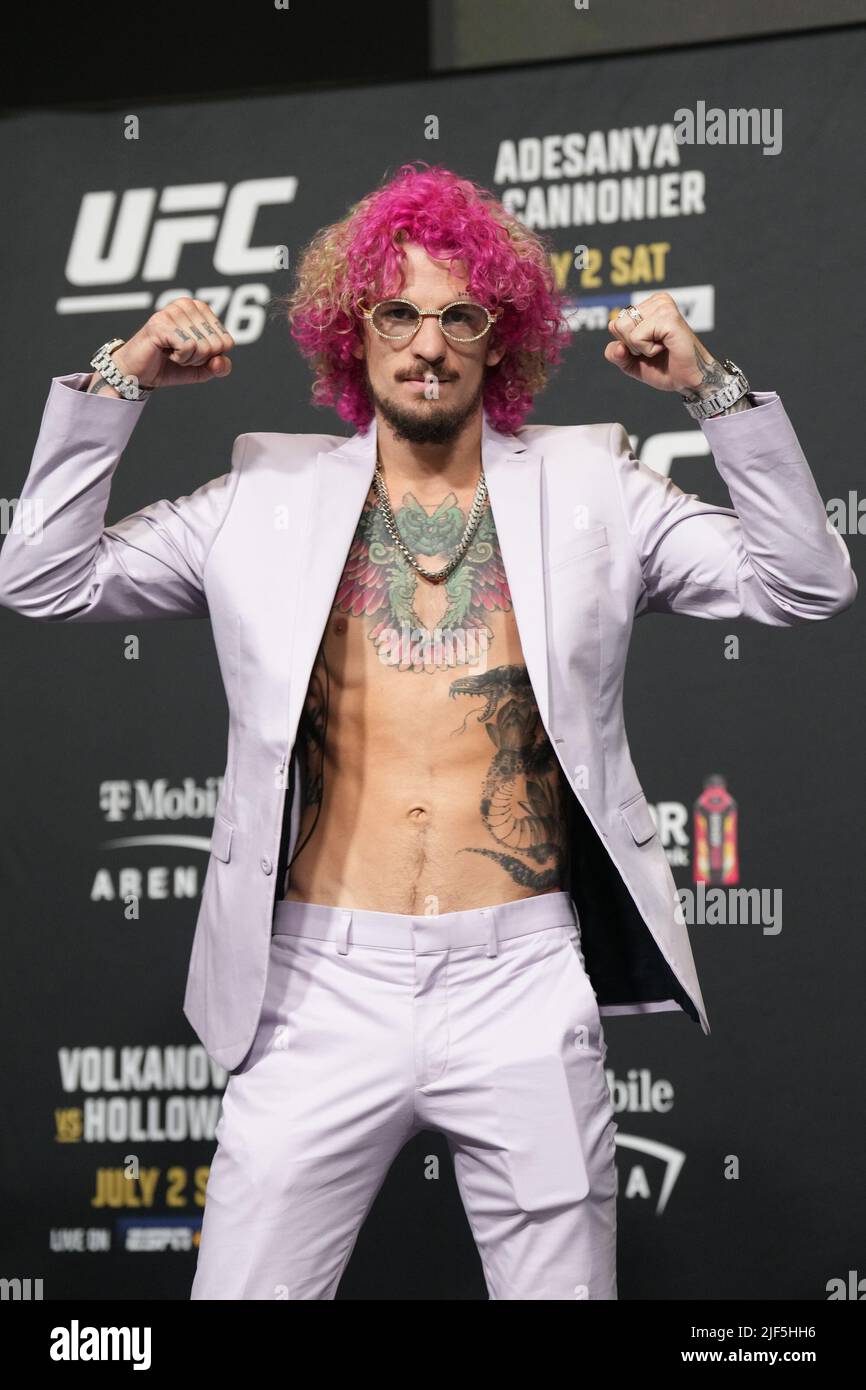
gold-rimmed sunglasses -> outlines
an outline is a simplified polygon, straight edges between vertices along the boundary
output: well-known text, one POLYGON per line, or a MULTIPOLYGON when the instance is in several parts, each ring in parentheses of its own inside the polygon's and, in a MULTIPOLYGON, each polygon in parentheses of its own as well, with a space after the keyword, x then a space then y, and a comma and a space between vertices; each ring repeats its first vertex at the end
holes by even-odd
POLYGON ((456 300, 438 310, 420 308, 406 298, 394 298, 381 301, 369 309, 361 300, 358 307, 380 337, 396 341, 411 339, 418 331, 425 317, 438 317, 441 332, 450 340, 461 343, 472 342, 484 336, 501 315, 501 311, 492 314, 483 306, 472 301, 456 300))

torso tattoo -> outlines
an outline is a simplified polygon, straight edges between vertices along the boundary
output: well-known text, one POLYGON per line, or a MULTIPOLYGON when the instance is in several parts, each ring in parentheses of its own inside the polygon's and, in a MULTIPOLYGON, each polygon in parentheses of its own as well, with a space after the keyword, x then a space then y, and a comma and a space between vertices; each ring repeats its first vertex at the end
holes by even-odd
MULTIPOLYGON (((441 586, 434 586, 418 575, 393 544, 378 506, 367 498, 335 598, 335 609, 352 616, 372 619, 368 633, 380 659, 402 668, 418 669, 478 663, 490 638, 485 616, 494 611, 511 611, 511 598, 489 504, 485 509, 472 541, 461 563, 441 586), (432 628, 428 616, 417 613, 415 603, 420 593, 428 598, 430 588, 446 597, 440 602, 445 609, 432 628)), ((429 514, 409 492, 395 515, 400 536, 419 562, 434 570, 442 565, 431 563, 430 557, 453 554, 467 521, 452 492, 429 514)))
MULTIPOLYGON (((459 842, 447 841, 447 855, 481 856, 503 872, 502 888, 517 884, 522 896, 564 888, 567 862, 566 801, 568 790, 561 767, 544 729, 521 651, 508 582, 489 503, 466 555, 446 582, 434 585, 417 574, 393 543, 371 490, 354 535, 310 681, 297 735, 304 771, 303 817, 293 864, 313 837, 322 807, 325 775, 339 777, 340 751, 329 746, 341 736, 328 725, 328 710, 341 679, 360 703, 367 694, 366 712, 381 705, 381 728, 391 729, 404 712, 426 700, 432 730, 428 749, 419 750, 419 766, 438 747, 447 747, 449 769, 454 767, 454 739, 468 738, 465 764, 456 775, 457 787, 437 784, 441 797, 472 798, 471 817, 461 817, 459 842), (347 642, 356 623, 365 636, 347 659, 347 642), (484 743, 472 738, 473 727, 485 730, 484 743), (455 720, 447 716, 452 702, 459 713, 455 720), (382 692, 383 668, 389 683, 382 692)), ((422 564, 435 571, 447 563, 462 535, 467 515, 450 491, 432 511, 407 491, 394 514, 401 537, 422 564)), ((417 787, 418 776, 404 762, 393 769, 395 785, 404 774, 417 787)))

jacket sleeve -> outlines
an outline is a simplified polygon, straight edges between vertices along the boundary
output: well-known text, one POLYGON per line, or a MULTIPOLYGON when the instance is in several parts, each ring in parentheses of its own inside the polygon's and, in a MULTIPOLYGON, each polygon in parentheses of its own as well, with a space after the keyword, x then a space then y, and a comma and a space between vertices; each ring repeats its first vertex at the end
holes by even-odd
POLYGON ((637 460, 623 425, 613 424, 610 441, 627 526, 637 548, 644 586, 634 612, 665 611, 712 619, 747 619, 778 626, 831 617, 853 604, 858 586, 845 542, 832 526, 789 417, 775 392, 752 392, 756 405, 745 411, 701 422, 717 467, 730 492, 734 508, 709 505, 637 460))
POLYGON ((138 403, 83 391, 90 372, 53 378, 31 464, 0 554, 0 604, 41 621, 90 621, 198 617, 208 615, 202 576, 209 551, 229 510, 237 485, 244 435, 235 440, 232 470, 210 481, 188 496, 155 502, 105 528, 104 524, 113 473, 149 396, 138 403))

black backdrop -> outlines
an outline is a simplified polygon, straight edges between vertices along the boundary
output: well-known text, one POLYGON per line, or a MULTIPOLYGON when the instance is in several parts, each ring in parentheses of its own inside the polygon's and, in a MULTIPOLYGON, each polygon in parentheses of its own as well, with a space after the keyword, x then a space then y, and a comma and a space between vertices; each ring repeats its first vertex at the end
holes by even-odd
MULTIPOLYGON (((243 258, 229 244, 245 180, 263 180, 251 246, 286 245, 291 263, 313 232, 409 158, 444 163, 500 192, 544 201, 551 185, 596 185, 606 220, 550 227, 567 289, 579 306, 572 351, 530 420, 563 424, 622 419, 645 459, 709 501, 730 502, 696 427, 675 398, 639 388, 602 359, 607 334, 593 316, 658 288, 672 289, 707 345, 743 365, 755 389, 779 391, 827 501, 846 499, 845 536, 858 570, 864 541, 856 529, 863 454, 860 425, 863 253, 860 94, 864 33, 851 30, 373 88, 147 108, 131 141, 127 107, 97 114, 46 112, 7 117, 0 132, 0 163, 8 196, 0 234, 5 271, 6 363, 2 384, 6 441, 0 487, 8 504, 23 483, 51 376, 83 369, 100 341, 133 333, 162 296, 223 294, 213 305, 239 340, 230 381, 153 397, 115 477, 109 523, 157 498, 181 496, 227 468, 232 438, 246 430, 351 431, 308 404, 308 373, 268 304, 290 285, 266 251, 243 258), (648 166, 561 175, 554 167, 497 184, 513 143, 524 162, 548 136, 634 130, 649 152, 648 166), (783 111, 783 150, 766 156, 758 146, 683 146, 654 166, 677 109, 697 104, 783 111), (690 188, 699 206, 689 214, 626 218, 617 208, 627 180, 640 191, 666 175, 668 197, 690 188), (117 241, 127 263, 101 268, 100 214, 110 238, 125 190, 146 190, 117 241), (172 262, 166 226, 192 207, 214 222, 172 262), (578 243, 600 253, 590 279, 568 264, 578 243), (93 302, 95 296, 137 295, 132 304, 93 302), (613 284, 613 247, 626 275, 613 284)), ((695 802, 707 774, 722 771, 738 804, 739 884, 782 894, 782 927, 695 925, 690 931, 713 1032, 708 1039, 681 1013, 607 1020, 609 1078, 619 1108, 620 1298, 827 1298, 863 1264, 862 811, 863 603, 830 622, 778 630, 740 623, 738 660, 724 656, 731 625, 653 616, 635 627, 625 709, 635 763, 662 825, 678 884, 691 885, 695 802)), ((184 622, 143 625, 134 661, 123 625, 65 628, 3 613, 2 972, 2 1277, 43 1279, 43 1297, 187 1298, 223 1074, 209 1064, 180 1011, 217 783, 225 762, 225 705, 208 625, 184 622), (126 920, 123 892, 141 893, 139 919, 126 920)), ((400 1154, 363 1230, 339 1297, 484 1299, 484 1285, 442 1137, 424 1133, 400 1154)))

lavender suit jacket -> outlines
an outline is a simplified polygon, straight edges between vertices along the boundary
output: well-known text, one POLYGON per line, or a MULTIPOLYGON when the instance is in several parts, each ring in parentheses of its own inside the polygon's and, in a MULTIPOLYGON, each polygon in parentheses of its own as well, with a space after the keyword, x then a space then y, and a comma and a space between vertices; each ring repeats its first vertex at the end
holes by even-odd
MULTIPOLYGON (((735 507, 710 506, 637 460, 619 422, 567 427, 533 425, 502 435, 484 417, 482 459, 525 660, 542 721, 575 794, 568 806, 577 850, 571 890, 578 908, 585 960, 602 1016, 679 1008, 710 1031, 676 887, 630 753, 622 711, 623 680, 633 619, 652 610, 784 626, 831 617, 851 605, 858 589, 846 546, 832 527, 794 430, 776 392, 757 392, 753 409, 707 421, 701 426, 735 507)), ((0 603, 36 620, 75 622, 210 617, 229 709, 227 764, 215 815, 211 847, 191 956, 183 1010, 211 1057, 233 1072, 251 1047, 264 997, 274 903, 283 893, 281 868, 297 841, 302 787, 294 743, 308 681, 376 461, 376 424, 350 438, 323 434, 248 433, 234 440, 230 469, 185 497, 158 501, 105 528, 111 477, 147 403, 84 393, 88 372, 53 378, 27 480, 0 556, 0 603), (39 506, 41 535, 28 537, 28 502, 39 506)))

